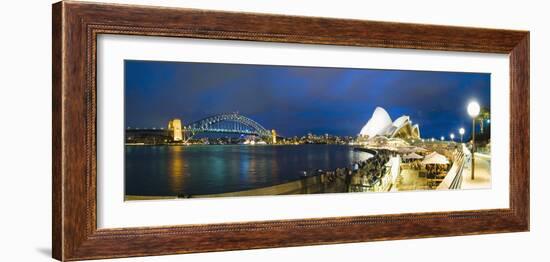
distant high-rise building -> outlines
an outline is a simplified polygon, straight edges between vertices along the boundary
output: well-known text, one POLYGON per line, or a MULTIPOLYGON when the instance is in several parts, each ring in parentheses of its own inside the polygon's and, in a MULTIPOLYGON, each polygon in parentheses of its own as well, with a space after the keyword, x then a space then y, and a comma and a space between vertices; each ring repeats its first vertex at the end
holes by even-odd
POLYGON ((172 139, 172 140, 176 142, 180 142, 183 141, 183 135, 182 128, 182 124, 180 119, 173 119, 169 121, 168 125, 168 129, 169 135, 172 139))

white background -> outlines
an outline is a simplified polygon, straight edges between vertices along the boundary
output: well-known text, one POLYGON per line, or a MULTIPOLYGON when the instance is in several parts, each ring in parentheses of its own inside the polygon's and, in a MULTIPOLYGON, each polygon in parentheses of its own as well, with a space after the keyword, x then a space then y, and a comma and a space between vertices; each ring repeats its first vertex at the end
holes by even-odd
MULTIPOLYGON (((453 2, 433 1, 345 1, 299 1, 295 0, 251 1, 240 0, 224 1, 135 1, 118 2, 149 3, 201 8, 365 19, 518 29, 531 30, 531 142, 531 161, 531 233, 522 233, 394 241, 291 248, 270 249, 128 259, 124 261, 230 261, 281 261, 299 258, 305 260, 330 261, 358 259, 364 260, 453 261, 479 260, 494 261, 547 261, 548 257, 546 250, 550 239, 550 212, 548 208, 550 175, 544 168, 548 148, 546 114, 550 109, 547 101, 550 97, 548 74, 549 63, 550 29, 545 25, 548 21, 547 8, 543 1, 470 1, 466 0, 453 2)), ((51 1, 12 1, 4 3, 0 12, 2 38, 0 52, 0 118, 1 122, 0 165, 0 198, 2 210, 0 217, 0 261, 48 261, 51 253, 51 101, 51 1)))
MULTIPOLYGON (((231 222, 362 215, 484 209, 509 207, 508 197, 509 193, 509 100, 500 98, 509 97, 509 60, 507 55, 452 52, 408 50, 271 43, 174 38, 103 35, 98 40, 98 121, 98 228, 157 226, 168 225, 231 222), (192 199, 123 202, 124 189, 123 162, 123 117, 124 59, 141 60, 234 63, 282 65, 325 66, 348 68, 407 69, 434 71, 484 72, 491 73, 491 128, 500 132, 493 132, 492 141, 491 188, 474 190, 384 193, 301 195, 192 199)), ((371 115, 364 115, 365 122, 371 115)))

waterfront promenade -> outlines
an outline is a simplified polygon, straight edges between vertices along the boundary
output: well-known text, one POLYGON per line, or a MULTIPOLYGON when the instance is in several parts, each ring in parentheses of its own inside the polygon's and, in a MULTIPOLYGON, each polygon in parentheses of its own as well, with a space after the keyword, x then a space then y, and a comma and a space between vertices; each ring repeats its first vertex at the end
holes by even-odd
MULTIPOLYGON (((125 200, 138 200, 159 199, 182 198, 234 197, 239 196, 247 196, 293 194, 339 193, 350 192, 361 192, 387 190, 391 184, 391 174, 386 174, 392 169, 387 166, 389 159, 389 152, 384 150, 377 151, 364 148, 354 148, 351 152, 354 154, 366 154, 371 156, 363 160, 359 158, 350 165, 333 169, 317 170, 305 173, 296 179, 288 182, 245 190, 231 191, 223 193, 199 194, 181 194, 161 195, 157 196, 153 195, 148 196, 128 194, 125 196, 125 200)), ((338 151, 341 155, 346 152, 338 151)), ((319 152, 318 148, 315 152, 319 152)))
POLYGON ((464 170, 462 174, 463 178, 461 189, 479 189, 483 188, 486 189, 491 187, 491 174, 490 170, 491 166, 491 160, 490 156, 476 153, 475 156, 475 178, 473 181, 471 178, 471 161, 469 161, 464 170))
POLYGON ((402 169, 402 170, 395 186, 393 186, 391 191, 407 191, 424 190, 428 189, 427 182, 427 178, 419 176, 419 171, 414 169, 402 169))
POLYGON ((427 144, 421 145, 428 151, 439 151, 450 159, 452 165, 445 165, 444 169, 440 170, 438 174, 447 173, 444 178, 428 176, 429 169, 424 166, 420 165, 419 161, 402 161, 403 153, 399 154, 394 151, 383 149, 371 149, 357 146, 353 151, 365 151, 373 156, 365 160, 356 162, 351 166, 325 170, 317 170, 304 175, 298 179, 265 187, 260 187, 251 189, 209 194, 174 194, 170 196, 154 196, 126 195, 125 200, 141 200, 152 199, 226 197, 292 194, 340 193, 349 192, 373 192, 396 191, 438 190, 461 189, 471 189, 490 188, 491 184, 490 162, 491 156, 475 153, 476 161, 475 180, 471 180, 471 176, 469 156, 464 159, 456 147, 439 142, 435 144, 427 144), (449 180, 445 184, 442 180, 449 180))

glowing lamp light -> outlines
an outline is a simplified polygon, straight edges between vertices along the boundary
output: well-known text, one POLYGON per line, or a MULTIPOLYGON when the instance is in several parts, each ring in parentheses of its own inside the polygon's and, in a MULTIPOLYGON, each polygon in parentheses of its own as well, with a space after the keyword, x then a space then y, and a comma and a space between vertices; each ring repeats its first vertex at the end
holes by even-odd
POLYGON ((465 129, 464 128, 460 128, 459 131, 460 135, 464 135, 465 133, 465 129))
POLYGON ((467 107, 468 114, 473 118, 477 117, 479 115, 480 111, 480 105, 475 101, 471 102, 470 102, 467 107))

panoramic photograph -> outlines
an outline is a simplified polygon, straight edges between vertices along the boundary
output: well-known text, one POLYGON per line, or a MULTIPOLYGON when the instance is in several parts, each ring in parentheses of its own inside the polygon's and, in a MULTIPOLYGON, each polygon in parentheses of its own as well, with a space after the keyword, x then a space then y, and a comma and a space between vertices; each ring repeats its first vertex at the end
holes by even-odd
POLYGON ((124 199, 128 201, 168 199, 338 193, 361 193, 482 189, 491 187, 491 153, 490 74, 483 73, 315 67, 125 60, 124 65, 124 171, 124 199))

